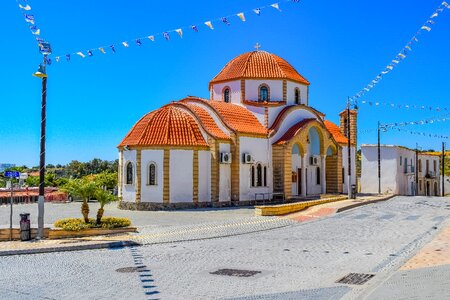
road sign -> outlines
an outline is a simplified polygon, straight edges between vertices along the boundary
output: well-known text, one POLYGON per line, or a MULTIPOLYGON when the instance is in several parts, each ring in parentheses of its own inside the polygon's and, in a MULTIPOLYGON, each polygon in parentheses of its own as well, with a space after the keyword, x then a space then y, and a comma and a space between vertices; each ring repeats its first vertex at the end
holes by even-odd
POLYGON ((16 178, 20 177, 20 172, 14 171, 6 171, 5 173, 4 171, 4 176, 10 178, 16 178))
POLYGON ((28 174, 26 173, 20 173, 20 179, 26 180, 28 178, 28 174))

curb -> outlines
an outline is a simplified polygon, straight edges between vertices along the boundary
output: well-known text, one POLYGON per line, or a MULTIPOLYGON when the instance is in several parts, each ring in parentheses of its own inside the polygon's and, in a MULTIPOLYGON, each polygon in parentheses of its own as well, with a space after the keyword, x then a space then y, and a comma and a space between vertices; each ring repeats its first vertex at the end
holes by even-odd
POLYGON ((395 197, 398 195, 389 195, 389 196, 381 198, 363 202, 361 202, 353 204, 343 207, 337 209, 336 213, 344 212, 344 211, 352 209, 357 207, 375 203, 383 201, 391 200, 390 199, 395 197))
POLYGON ((14 250, 0 251, 0 257, 3 256, 24 255, 27 254, 38 254, 60 252, 72 251, 93 250, 97 249, 114 248, 121 248, 135 246, 141 244, 131 241, 118 241, 114 242, 100 243, 95 244, 79 245, 68 246, 56 247, 40 248, 32 249, 14 250))

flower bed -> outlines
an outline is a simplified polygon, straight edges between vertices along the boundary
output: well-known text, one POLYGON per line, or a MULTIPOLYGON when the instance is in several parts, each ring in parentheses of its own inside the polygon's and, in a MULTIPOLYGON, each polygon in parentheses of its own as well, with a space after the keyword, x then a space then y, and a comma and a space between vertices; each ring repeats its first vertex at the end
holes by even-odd
POLYGON ((103 217, 100 224, 96 224, 95 219, 89 219, 89 223, 85 223, 83 219, 73 218, 62 219, 55 222, 54 226, 57 228, 60 228, 67 231, 78 231, 86 229, 91 229, 95 228, 102 229, 109 229, 122 228, 127 227, 131 225, 131 221, 127 218, 107 217, 103 217))

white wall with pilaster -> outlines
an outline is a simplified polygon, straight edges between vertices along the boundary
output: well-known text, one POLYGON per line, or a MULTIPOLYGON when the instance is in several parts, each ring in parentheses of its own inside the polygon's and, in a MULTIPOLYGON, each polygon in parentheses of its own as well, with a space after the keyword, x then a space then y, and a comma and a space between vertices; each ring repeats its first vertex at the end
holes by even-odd
POLYGON ((136 199, 136 150, 129 150, 127 151, 123 151, 123 157, 122 180, 123 184, 122 195, 122 199, 123 201, 134 202, 136 199), (126 184, 126 178, 127 174, 126 169, 128 162, 132 162, 133 164, 133 184, 126 184))
MULTIPOLYGON (((361 169, 361 193, 378 193, 378 150, 376 145, 361 145, 361 169)), ((380 154, 381 154, 381 193, 397 193, 398 189, 397 181, 398 163, 398 158, 399 156, 395 148, 391 147, 382 147, 380 154)), ((346 160, 347 154, 347 148, 343 146, 343 157, 345 164, 345 182, 344 186, 345 190, 344 193, 347 193, 347 189, 346 185, 347 181, 347 164, 346 160)))
POLYGON ((241 137, 239 139, 240 147, 240 157, 235 159, 240 159, 240 201, 255 200, 255 193, 272 193, 273 189, 272 180, 273 182, 271 159, 272 156, 271 151, 271 147, 267 139, 263 138, 241 137), (267 173, 266 178, 267 186, 263 187, 251 187, 251 171, 250 171, 252 164, 247 164, 243 163, 243 157, 244 153, 248 153, 253 157, 255 168, 257 163, 261 163, 263 167, 267 166, 267 173))
POLYGON ((303 104, 308 105, 308 86, 304 84, 296 83, 291 81, 287 81, 287 105, 295 105, 295 88, 298 88, 300 91, 300 104, 303 104))
POLYGON ((193 202, 193 150, 170 150, 170 203, 187 202, 193 202))
POLYGON ((209 202, 211 199, 211 156, 210 151, 198 151, 198 198, 199 202, 209 202))
POLYGON ((164 150, 142 150, 141 153, 141 202, 148 202, 163 203, 163 189, 164 185, 163 178, 163 172, 164 168, 163 164, 164 160, 164 150), (155 163, 156 167, 156 185, 149 185, 149 169, 150 163, 155 163))
MULTIPOLYGON (((220 171, 219 186, 219 201, 231 201, 231 164, 221 163, 219 166, 220 171)), ((220 143, 219 145, 220 153, 231 153, 230 143, 220 143)), ((240 158, 232 157, 232 160, 238 159, 240 158)), ((220 160, 220 155, 219 158, 220 160)))
POLYGON ((245 80, 245 90, 246 100, 254 101, 258 101, 258 97, 259 89, 260 85, 265 84, 269 87, 269 101, 283 101, 283 80, 245 80))
MULTIPOLYGON (((342 165, 345 171, 344 173, 343 194, 348 193, 347 184, 348 186, 348 147, 343 145, 342 150, 342 165)), ((351 179, 350 183, 352 184, 356 184, 356 150, 354 146, 352 146, 351 149, 351 179)))
POLYGON ((235 80, 237 81, 232 81, 221 83, 214 84, 212 87, 212 100, 217 101, 223 101, 223 91, 225 87, 229 87, 230 89, 230 102, 234 104, 242 105, 241 102, 241 84, 240 80, 235 80))

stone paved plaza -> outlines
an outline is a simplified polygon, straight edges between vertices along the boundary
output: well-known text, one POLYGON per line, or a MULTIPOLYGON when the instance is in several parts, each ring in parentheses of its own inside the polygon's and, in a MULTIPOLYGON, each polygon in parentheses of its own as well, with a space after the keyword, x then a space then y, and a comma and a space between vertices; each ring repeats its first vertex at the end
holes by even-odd
MULTIPOLYGON (((245 219, 255 222, 255 218, 239 210, 217 211, 217 215, 230 214, 223 221, 231 222, 233 217, 238 223, 229 223, 230 232, 227 237, 169 243, 151 244, 138 247, 4 257, 0 258, 0 269, 3 276, 0 286, 1 299, 231 299, 404 299, 405 294, 393 294, 379 289, 392 274, 435 235, 448 222, 450 215, 450 198, 412 197, 397 197, 388 201, 364 206, 331 216, 304 223, 291 222, 277 228, 245 234, 235 234, 235 227, 245 219), (366 273, 376 275, 362 286, 335 283, 348 273, 366 273), (221 269, 235 269, 257 272, 251 277, 241 277, 211 274, 221 269)), ((142 231, 143 236, 148 235, 152 228, 142 231)), ((193 225, 187 222, 178 226, 184 227, 193 225)), ((214 224, 219 224, 221 219, 215 219, 214 224)), ((423 295, 429 295, 426 290, 422 289, 423 295)), ((227 229, 222 229, 225 236, 227 229)), ((425 280, 433 277, 427 275, 425 280)))

